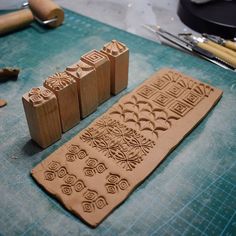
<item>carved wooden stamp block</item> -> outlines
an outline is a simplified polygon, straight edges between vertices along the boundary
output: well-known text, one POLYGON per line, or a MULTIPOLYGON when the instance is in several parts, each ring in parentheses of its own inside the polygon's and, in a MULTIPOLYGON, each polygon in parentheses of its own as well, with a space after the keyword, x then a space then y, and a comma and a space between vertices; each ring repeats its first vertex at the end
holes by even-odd
POLYGON ((77 84, 79 100, 81 118, 84 118, 96 110, 98 105, 98 96, 97 79, 97 75, 94 67, 81 61, 78 61, 78 62, 66 68, 66 73, 71 76, 76 80, 77 84))
POLYGON ((90 65, 95 67, 97 76, 98 96, 98 100, 99 104, 103 103, 105 101, 109 98, 110 98, 110 62, 107 56, 104 54, 96 50, 92 50, 94 51, 91 51, 81 57, 81 61, 82 61, 90 65))
POLYGON ((49 90, 43 87, 39 87, 37 88, 33 88, 27 93, 23 95, 22 100, 27 120, 31 137, 35 142, 43 148, 45 148, 61 138, 61 126, 60 121, 59 110, 57 100, 55 95, 49 90))
POLYGON ((129 195, 163 160, 181 141, 203 118, 212 108, 222 96, 221 90, 211 86, 173 70, 163 69, 154 75, 133 91, 122 98, 103 115, 97 119, 67 143, 58 149, 32 170, 32 174, 36 181, 61 202, 69 210, 92 226, 96 226, 114 209, 129 196, 129 195))
POLYGON ((129 58, 129 50, 126 46, 126 45, 122 43, 115 40, 112 40, 112 41, 104 45, 103 49, 100 51, 107 55, 111 62, 111 93, 114 95, 118 94, 121 91, 127 87, 128 83, 128 78, 129 58))
POLYGON ((60 73, 56 73, 48 78, 44 83, 44 86, 49 89, 56 95, 58 101, 61 123, 62 127, 62 131, 65 132, 77 124, 80 120, 80 112, 79 105, 77 88, 77 84, 75 80, 64 72, 60 73))

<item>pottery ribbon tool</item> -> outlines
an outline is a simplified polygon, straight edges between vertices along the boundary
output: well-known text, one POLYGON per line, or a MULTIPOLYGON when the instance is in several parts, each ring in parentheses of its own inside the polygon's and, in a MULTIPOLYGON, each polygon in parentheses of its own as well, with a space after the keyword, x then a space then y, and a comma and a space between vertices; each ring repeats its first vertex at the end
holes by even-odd
POLYGON ((50 0, 29 0, 28 2, 23 4, 24 9, 23 9, 6 14, 0 16, 0 35, 2 35, 27 26, 30 24, 35 20, 40 23, 40 24, 49 26, 49 27, 53 28, 57 27, 63 23, 64 17, 64 13, 63 9, 58 6, 57 4, 50 0))
POLYGON ((203 44, 199 42, 197 42, 191 38, 193 36, 190 34, 184 34, 184 38, 179 37, 171 33, 164 30, 160 27, 159 26, 143 25, 147 29, 152 32, 175 45, 179 46, 183 49, 192 53, 225 69, 229 69, 233 71, 235 71, 236 59, 232 56, 225 53, 215 48, 213 49, 215 50, 208 50, 209 48, 212 49, 212 46, 203 44))

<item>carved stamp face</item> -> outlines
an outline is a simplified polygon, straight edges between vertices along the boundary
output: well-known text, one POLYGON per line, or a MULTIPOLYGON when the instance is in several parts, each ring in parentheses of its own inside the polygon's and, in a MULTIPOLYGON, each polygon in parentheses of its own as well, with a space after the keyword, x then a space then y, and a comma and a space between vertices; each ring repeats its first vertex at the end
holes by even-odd
POLYGON ((33 106, 36 106, 41 104, 48 100, 50 100, 54 95, 51 91, 43 87, 36 87, 38 88, 33 88, 29 91, 28 96, 29 102, 33 104, 33 106))
POLYGON ((122 43, 116 40, 112 40, 112 41, 104 45, 103 50, 105 52, 111 55, 116 56, 120 54, 126 50, 127 50, 127 47, 122 43))
POLYGON ((46 86, 50 88, 54 91, 59 91, 63 89, 74 82, 76 82, 73 79, 64 72, 60 72, 62 73, 56 73, 48 78, 44 83, 46 86))
POLYGON ((104 55, 99 52, 95 50, 92 51, 88 53, 81 57, 85 60, 88 61, 93 64, 95 64, 103 60, 105 59, 103 58, 107 58, 104 55))
POLYGON ((67 67, 66 69, 66 73, 76 78, 81 78, 92 71, 94 71, 94 67, 80 60, 80 61, 72 65, 67 67))

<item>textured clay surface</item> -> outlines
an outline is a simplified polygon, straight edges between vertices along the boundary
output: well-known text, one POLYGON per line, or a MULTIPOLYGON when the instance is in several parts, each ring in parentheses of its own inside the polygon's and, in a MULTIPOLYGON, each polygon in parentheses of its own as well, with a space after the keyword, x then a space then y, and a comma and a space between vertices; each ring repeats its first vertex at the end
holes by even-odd
POLYGON ((175 71, 167 69, 163 69, 152 76, 132 92, 125 96, 102 116, 97 119, 71 140, 57 150, 33 169, 32 174, 36 181, 63 204, 67 209, 95 228, 112 210, 125 200, 128 196, 160 163, 176 146, 205 116, 222 96, 222 91, 218 89, 175 71))

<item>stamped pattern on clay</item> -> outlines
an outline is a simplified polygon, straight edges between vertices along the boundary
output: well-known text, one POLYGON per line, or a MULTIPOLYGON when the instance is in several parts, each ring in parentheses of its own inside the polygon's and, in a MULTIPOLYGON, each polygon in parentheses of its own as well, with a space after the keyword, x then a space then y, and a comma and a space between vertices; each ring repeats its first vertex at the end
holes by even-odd
MULTIPOLYGON (((222 96, 221 90, 174 71, 167 69, 157 73, 132 92, 121 99, 118 103, 114 105, 103 115, 82 131, 74 138, 51 155, 44 161, 32 170, 32 174, 36 181, 63 203, 68 210, 80 217, 92 226, 97 226, 114 209, 125 200, 130 193, 149 175, 214 106, 222 96), (74 170, 71 174, 69 167, 74 170)), ((32 91, 32 94, 37 95, 37 91, 32 91)))
POLYGON ((143 96, 143 97, 148 99, 149 98, 153 96, 156 92, 157 91, 153 88, 149 86, 145 85, 143 86, 139 89, 137 93, 141 96, 143 96))
POLYGON ((196 85, 193 90, 193 91, 202 96, 209 97, 210 93, 215 90, 208 85, 206 85, 202 83, 201 83, 197 85, 196 85))
MULTIPOLYGON (((151 103, 146 100, 140 99, 140 97, 133 95, 129 101, 120 104, 114 107, 110 113, 110 115, 118 118, 123 120, 127 124, 131 123, 135 125, 135 127, 140 131, 141 135, 144 131, 152 134, 155 138, 159 138, 159 133, 167 130, 171 127, 173 119, 178 121, 179 117, 174 115, 169 115, 167 111, 163 108, 155 107, 151 103)), ((156 101, 156 98, 153 99, 156 101)))
POLYGON ((55 91, 57 91, 61 90, 74 82, 74 80, 64 72, 58 72, 60 73, 55 73, 55 74, 49 77, 48 78, 45 82, 45 86, 46 85, 51 88, 55 91))
POLYGON ((102 173, 107 169, 107 168, 104 163, 99 163, 97 159, 93 158, 90 158, 86 160, 86 168, 85 166, 83 170, 85 175, 86 176, 91 177, 95 175, 97 173, 101 174, 102 173))
POLYGON ((89 189, 84 193, 85 202, 84 200, 82 203, 83 211, 87 213, 91 213, 95 211, 96 207, 98 209, 102 209, 109 204, 107 202, 104 196, 99 196, 97 192, 93 190, 89 189))
MULTIPOLYGON (((170 111, 175 113, 176 115, 180 116, 179 118, 184 116, 191 110, 200 102, 205 98, 203 97, 207 97, 215 90, 211 87, 203 83, 199 83, 176 72, 172 71, 168 71, 161 75, 157 75, 155 79, 154 77, 151 82, 145 85, 138 90, 137 94, 142 97, 149 100, 151 99, 156 105, 164 108, 167 113, 170 111)), ((127 110, 125 108, 126 112, 127 114, 127 110)), ((138 114, 137 112, 133 114, 138 114)), ((149 101, 142 101, 145 102, 149 101)))
POLYGON ((69 174, 65 166, 62 166, 59 162, 53 161, 48 164, 48 171, 47 169, 44 173, 44 176, 45 180, 49 181, 53 181, 54 180, 58 177, 58 178, 63 179, 64 184, 63 184, 60 186, 61 190, 62 193, 66 195, 71 195, 73 192, 74 189, 76 192, 80 192, 87 187, 85 186, 84 182, 80 179, 79 179, 73 174, 69 174))
POLYGON ((82 141, 86 142, 92 147, 96 148, 98 151, 103 153, 106 157, 111 158, 118 164, 123 167, 127 171, 132 171, 135 167, 138 164, 142 161, 144 156, 146 156, 149 152, 155 145, 154 141, 146 138, 139 134, 134 130, 129 128, 115 120, 113 120, 107 117, 104 117, 95 124, 94 128, 90 128, 86 129, 80 137, 82 141))
POLYGON ((83 149, 80 148, 79 145, 76 145, 72 144, 68 147, 68 151, 65 155, 67 161, 69 162, 73 162, 77 159, 83 159, 88 156, 87 152, 83 149))
POLYGON ((119 175, 110 173, 106 178, 107 180, 107 184, 106 182, 105 187, 107 191, 107 193, 111 194, 115 194, 119 192, 121 190, 126 190, 130 185, 128 181, 126 180, 128 179, 121 178, 119 175))

